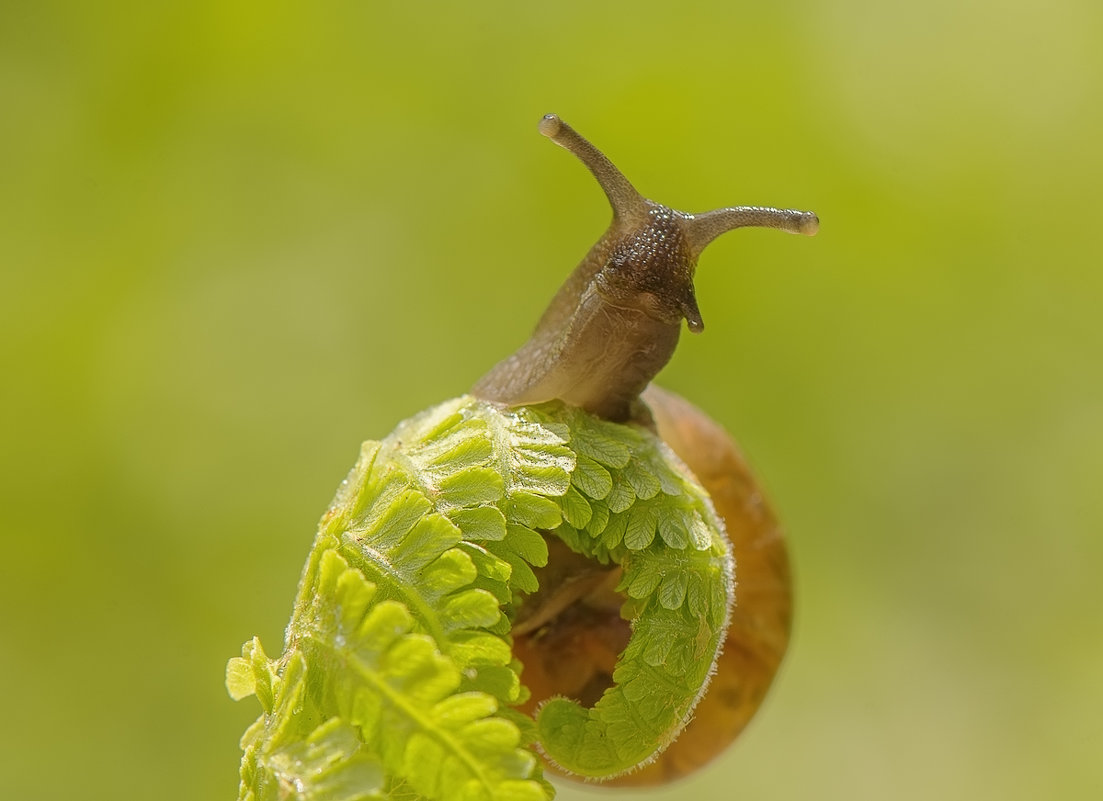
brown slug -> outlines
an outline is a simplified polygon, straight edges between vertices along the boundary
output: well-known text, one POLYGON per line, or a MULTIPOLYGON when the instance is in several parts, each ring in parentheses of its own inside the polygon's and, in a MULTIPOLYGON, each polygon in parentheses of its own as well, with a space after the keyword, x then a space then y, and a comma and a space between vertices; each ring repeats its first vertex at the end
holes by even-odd
MULTIPOLYGON (((555 115, 546 115, 539 131, 577 156, 594 175, 613 206, 613 222, 558 291, 528 342, 494 368, 471 390, 474 397, 511 406, 529 405, 557 399, 610 421, 635 423, 654 430, 707 490, 730 538, 736 566, 736 600, 724 646, 709 689, 693 710, 694 717, 678 737, 647 766, 608 780, 617 785, 651 785, 682 777, 711 760, 739 734, 763 700, 786 650, 790 632, 791 592, 788 556, 778 523, 735 443, 724 429, 689 402, 650 383, 675 352, 683 318, 693 333, 704 329, 693 285, 696 262, 703 249, 720 234, 738 227, 769 227, 807 235, 817 233, 819 218, 810 212, 761 207, 734 207, 690 215, 643 198, 603 154, 555 115)), ((536 571, 541 589, 525 599, 513 624, 513 651, 524 666, 522 678, 532 694, 524 709, 531 712, 553 696, 565 696, 591 706, 613 683, 614 667, 631 634, 631 623, 620 615, 625 598, 615 590, 623 567, 601 564, 575 553, 559 539, 548 536, 549 564, 536 571)))

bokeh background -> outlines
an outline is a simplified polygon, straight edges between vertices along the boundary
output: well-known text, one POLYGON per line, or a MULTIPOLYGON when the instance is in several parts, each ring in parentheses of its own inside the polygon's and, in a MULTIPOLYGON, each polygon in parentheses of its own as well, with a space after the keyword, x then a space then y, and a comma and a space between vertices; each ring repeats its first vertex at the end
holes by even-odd
POLYGON ((606 203, 584 168, 535 133, 540 115, 555 110, 606 151, 644 193, 690 212, 741 202, 816 209, 824 224, 816 240, 748 230, 718 240, 701 260, 697 287, 708 331, 684 342, 661 381, 695 400, 736 433, 775 501, 791 538, 799 588, 794 646, 761 716, 723 758, 689 782, 650 796, 659 799, 1018 799, 1103 797, 1103 265, 1103 7, 1096 0, 732 3, 259 3, 232 1, 179 3, 3 3, 0 7, 0 675, 2 796, 14 799, 212 799, 234 797, 240 733, 259 711, 253 699, 235 705, 222 688, 224 664, 255 633, 276 652, 316 522, 364 439, 383 436, 400 419, 463 390, 526 336, 547 299, 608 222, 606 203))

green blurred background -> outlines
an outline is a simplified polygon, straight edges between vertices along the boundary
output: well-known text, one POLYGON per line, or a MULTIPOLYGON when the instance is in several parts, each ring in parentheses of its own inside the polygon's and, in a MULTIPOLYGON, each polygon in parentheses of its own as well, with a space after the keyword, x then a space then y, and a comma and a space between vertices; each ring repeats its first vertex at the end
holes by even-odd
POLYGON ((3 3, 0 7, 0 494, 3 522, 0 768, 5 799, 219 799, 235 795, 239 735, 259 710, 252 700, 234 705, 222 688, 224 663, 254 633, 276 652, 316 522, 365 438, 380 437, 405 416, 462 391, 525 337, 551 294, 609 220, 604 198, 583 168, 535 133, 539 116, 554 110, 602 147, 644 193, 690 212, 739 202, 816 209, 823 227, 816 240, 748 230, 720 239, 701 260, 697 287, 708 331, 684 342, 661 381, 695 400, 736 433, 776 503, 791 537, 799 587, 795 643, 761 717, 717 764, 654 799, 1018 799, 1103 797, 1103 279, 1099 232, 1103 218, 1103 7, 1095 0, 889 4, 864 1, 637 3, 3 3))

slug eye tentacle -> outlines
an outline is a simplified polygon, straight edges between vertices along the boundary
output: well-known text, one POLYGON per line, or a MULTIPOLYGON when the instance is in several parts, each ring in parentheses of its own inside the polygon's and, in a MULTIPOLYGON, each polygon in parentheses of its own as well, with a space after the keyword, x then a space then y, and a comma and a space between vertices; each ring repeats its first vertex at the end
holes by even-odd
POLYGON ((615 219, 623 219, 646 212, 647 201, 605 155, 555 114, 547 114, 539 122, 539 132, 576 156, 592 173, 605 193, 613 210, 615 219))
POLYGON ((739 206, 720 209, 700 214, 687 216, 684 223, 683 232, 696 258, 710 242, 725 232, 744 227, 773 228, 791 233, 813 236, 818 232, 819 222, 817 215, 811 212, 755 206, 739 206))

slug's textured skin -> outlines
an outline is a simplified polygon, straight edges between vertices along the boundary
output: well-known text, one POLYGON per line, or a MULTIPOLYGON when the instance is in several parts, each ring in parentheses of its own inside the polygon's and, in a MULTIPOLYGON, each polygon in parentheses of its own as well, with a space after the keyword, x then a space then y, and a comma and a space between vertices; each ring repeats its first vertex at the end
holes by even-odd
POLYGON ((242 738, 241 801, 354 801, 379 798, 445 801, 541 801, 554 797, 536 754, 556 773, 625 785, 652 784, 683 776, 713 758, 744 728, 772 681, 788 642, 791 600, 788 561, 777 523, 730 436, 691 403, 649 384, 675 351, 683 319, 694 333, 704 329, 693 285, 697 259, 708 242, 733 227, 762 226, 811 235, 819 225, 812 213, 761 207, 733 207, 695 216, 643 198, 598 150, 551 114, 541 122, 541 132, 579 157, 596 177, 613 206, 613 223, 556 294, 528 342, 477 382, 471 393, 412 417, 381 442, 369 441, 322 521, 303 574, 281 657, 270 659, 255 637, 227 667, 227 686, 234 699, 256 694, 263 714, 242 738))

